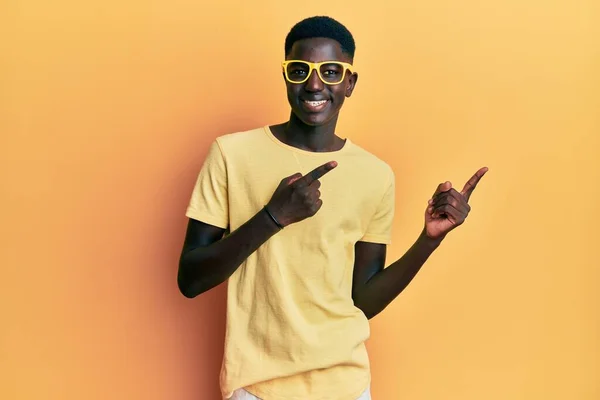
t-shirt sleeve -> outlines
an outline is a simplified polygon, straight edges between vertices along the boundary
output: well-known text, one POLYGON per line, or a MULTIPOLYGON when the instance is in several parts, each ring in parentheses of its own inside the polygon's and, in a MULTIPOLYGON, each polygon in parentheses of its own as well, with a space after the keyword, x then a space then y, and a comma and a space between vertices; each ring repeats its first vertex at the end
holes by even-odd
POLYGON ((228 199, 228 183, 226 166, 224 156, 217 140, 215 140, 211 145, 207 156, 198 175, 186 213, 187 217, 212 225, 225 229, 229 226, 228 199))
POLYGON ((360 241, 366 242, 387 244, 391 244, 392 227, 395 209, 395 174, 390 170, 388 181, 386 185, 386 189, 373 216, 368 224, 367 229, 360 241))

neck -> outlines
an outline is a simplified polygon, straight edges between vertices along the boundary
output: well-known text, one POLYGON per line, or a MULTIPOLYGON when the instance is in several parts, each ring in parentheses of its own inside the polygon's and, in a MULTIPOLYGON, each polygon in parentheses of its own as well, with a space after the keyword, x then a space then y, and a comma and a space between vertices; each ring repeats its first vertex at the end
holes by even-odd
POLYGON ((279 139, 287 144, 304 150, 316 152, 322 152, 335 151, 341 149, 344 145, 346 141, 334 135, 337 122, 337 116, 330 121, 323 125, 317 126, 311 126, 304 123, 296 117, 292 111, 289 121, 274 128, 279 139))

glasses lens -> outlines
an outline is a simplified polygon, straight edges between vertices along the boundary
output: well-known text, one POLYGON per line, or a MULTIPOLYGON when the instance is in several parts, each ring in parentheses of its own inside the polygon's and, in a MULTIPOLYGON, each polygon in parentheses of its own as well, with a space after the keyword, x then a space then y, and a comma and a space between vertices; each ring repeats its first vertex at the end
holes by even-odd
POLYGON ((292 62, 287 65, 287 75, 289 80, 293 82, 301 82, 305 80, 308 75, 310 68, 308 64, 301 62, 292 62))
POLYGON ((344 76, 344 66, 338 63, 332 62, 333 63, 328 63, 321 65, 320 69, 320 73, 324 81, 332 84, 339 83, 343 80, 344 76))

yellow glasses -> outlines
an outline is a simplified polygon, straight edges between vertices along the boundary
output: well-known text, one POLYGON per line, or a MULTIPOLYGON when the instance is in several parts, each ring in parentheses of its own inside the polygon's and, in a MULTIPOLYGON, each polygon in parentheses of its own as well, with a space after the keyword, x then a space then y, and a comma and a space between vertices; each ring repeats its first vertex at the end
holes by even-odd
POLYGON ((306 82, 309 78, 314 70, 316 70, 319 77, 323 83, 330 85, 340 84, 344 80, 347 70, 353 71, 353 67, 351 64, 337 61, 326 61, 315 63, 299 60, 287 60, 282 63, 285 76, 288 82, 296 84, 300 84, 306 82))

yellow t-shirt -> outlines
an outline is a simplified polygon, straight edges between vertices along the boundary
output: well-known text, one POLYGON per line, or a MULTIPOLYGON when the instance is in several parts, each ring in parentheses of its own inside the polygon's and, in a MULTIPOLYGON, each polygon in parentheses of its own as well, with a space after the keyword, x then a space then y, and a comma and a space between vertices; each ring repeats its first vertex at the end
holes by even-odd
POLYGON ((322 207, 314 216, 286 227, 270 238, 240 266, 228 280, 225 349, 220 379, 222 394, 227 399, 235 389, 243 388, 262 399, 311 400, 355 400, 370 384, 369 360, 364 344, 370 333, 368 319, 354 304, 351 296, 355 242, 360 241, 390 244, 394 211, 394 173, 386 163, 347 139, 342 149, 331 152, 310 152, 287 145, 276 138, 268 127, 220 136, 212 144, 197 180, 186 215, 190 218, 233 231, 246 222, 266 205, 282 179, 297 172, 304 174, 329 161, 337 161, 339 165, 320 179, 322 207))

